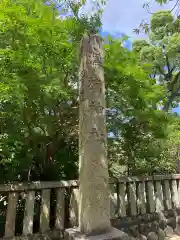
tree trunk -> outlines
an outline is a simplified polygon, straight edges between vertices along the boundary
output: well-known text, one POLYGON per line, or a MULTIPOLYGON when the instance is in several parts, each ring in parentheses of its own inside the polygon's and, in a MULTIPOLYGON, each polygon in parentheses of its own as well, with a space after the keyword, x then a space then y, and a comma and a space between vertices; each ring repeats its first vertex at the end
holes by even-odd
POLYGON ((80 194, 79 215, 79 226, 81 232, 87 234, 101 233, 111 230, 110 220, 109 187, 108 184, 109 177, 108 174, 107 151, 107 139, 105 115, 105 88, 103 66, 103 53, 101 40, 98 36, 91 34, 93 35, 85 36, 82 40, 80 50, 80 61, 81 59, 79 75, 79 174, 80 186, 79 190, 80 194))

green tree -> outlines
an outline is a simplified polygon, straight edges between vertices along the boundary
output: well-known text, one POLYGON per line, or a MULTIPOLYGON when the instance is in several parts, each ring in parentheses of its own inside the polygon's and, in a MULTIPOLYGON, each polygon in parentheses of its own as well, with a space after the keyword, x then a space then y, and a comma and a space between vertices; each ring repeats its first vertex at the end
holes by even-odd
POLYGON ((180 173, 180 153, 179 149, 180 145, 180 131, 179 127, 180 125, 180 121, 179 117, 175 116, 171 116, 171 119, 169 125, 169 132, 168 139, 164 142, 163 143, 163 149, 164 149, 161 155, 161 160, 163 164, 163 161, 166 165, 168 164, 170 168, 174 170, 174 172, 179 173, 180 173))
POLYGON ((149 69, 151 73, 151 77, 155 79, 156 83, 164 89, 165 98, 161 101, 159 105, 164 111, 169 112, 170 121, 168 127, 168 136, 167 140, 162 142, 162 151, 160 161, 162 164, 166 162, 169 169, 179 171, 179 155, 178 151, 179 141, 179 128, 178 126, 179 120, 178 116, 172 116, 171 112, 172 108, 179 105, 180 87, 179 51, 179 26, 180 22, 179 18, 175 18, 170 11, 160 11, 153 14, 151 18, 150 27, 150 31, 148 35, 148 41, 142 40, 135 41, 133 45, 133 49, 139 58, 139 64, 146 69, 149 69))
POLYGON ((43 0, 3 0, 0 4, 0 24, 1 28, 0 33, 0 52, 1 56, 0 60, 1 78, 0 89, 1 93, 0 100, 0 148, 1 180, 53 180, 63 178, 73 179, 77 177, 77 164, 78 154, 77 145, 78 114, 77 88, 76 88, 78 76, 78 62, 77 51, 79 47, 79 42, 85 31, 93 31, 98 32, 100 25, 100 5, 95 5, 97 11, 89 18, 85 15, 78 15, 79 11, 85 2, 81 4, 70 1, 52 1, 48 2, 43 0), (70 11, 71 15, 64 19, 59 16, 70 11), (56 8, 60 6, 60 10, 56 8))
MULTIPOLYGON (((53 171, 59 170, 59 164, 63 167, 62 172, 50 176, 67 175, 70 164, 67 158, 67 150, 72 159, 76 158, 77 154, 74 150, 77 140, 75 134, 76 116, 76 110, 73 106, 76 99, 71 97, 74 91, 72 85, 76 76, 76 48, 75 43, 70 42, 71 36, 71 32, 73 28, 71 19, 63 20, 57 19, 58 13, 53 7, 44 5, 43 1, 1 1, 0 9, 1 25, 1 32, 0 36, 1 40, 0 48, 1 56, 0 64, 1 72, 1 94, 0 98, 1 106, 1 164, 4 177, 7 173, 8 179, 13 179, 19 175, 25 180, 35 178, 39 178, 44 179, 48 178, 49 168, 53 171), (65 116, 69 115, 69 121, 67 122, 65 116), (68 105, 68 100, 73 101, 68 105)), ((69 174, 74 172, 69 170, 69 174)))
MULTIPOLYGON (((78 140, 78 102, 77 87, 79 62, 78 55, 79 41, 85 32, 98 32, 101 26, 100 17, 102 10, 101 5, 94 5, 96 12, 90 17, 78 13, 83 6, 70 1, 61 1, 66 4, 61 5, 60 13, 72 13, 64 19, 59 17, 59 11, 53 1, 45 5, 44 1, 26 0, 3 0, 0 4, 0 67, 1 73, 0 92, 0 171, 1 181, 18 180, 47 180, 72 179, 77 178, 78 140)), ((122 41, 114 40, 104 45, 105 54, 104 65, 108 104, 107 119, 108 131, 115 135, 116 139, 109 139, 109 149, 110 167, 113 168, 114 164, 128 164, 131 175, 141 168, 142 173, 154 171, 155 167, 152 163, 159 157, 160 151, 155 153, 151 143, 166 138, 166 127, 168 120, 164 112, 157 110, 157 106, 164 98, 164 85, 155 85, 155 80, 149 77, 151 70, 151 66, 147 69, 140 65, 136 54, 121 47, 122 41), (147 171, 146 165, 151 161, 151 165, 147 171)), ((56 4, 61 4, 60 0, 56 4)))
POLYGON ((107 86, 108 114, 108 122, 109 132, 112 132, 115 136, 114 140, 110 139, 111 143, 109 157, 112 161, 111 167, 113 168, 114 164, 113 159, 116 159, 122 165, 128 165, 128 174, 142 174, 156 172, 158 165, 157 160, 161 153, 161 149, 155 143, 155 141, 163 139, 167 136, 166 131, 168 121, 167 114, 157 109, 156 107, 164 97, 163 91, 163 87, 157 84, 153 79, 149 77, 149 72, 138 65, 138 60, 135 54, 121 47, 121 42, 113 40, 105 46, 105 77, 107 86))
POLYGON ((161 103, 161 105, 165 111, 167 111, 178 105, 179 100, 180 88, 179 79, 180 75, 179 66, 179 55, 180 51, 179 38, 180 40, 179 30, 180 20, 173 17, 171 11, 160 11, 152 15, 151 19, 150 28, 151 30, 148 36, 148 41, 143 40, 139 40, 134 42, 133 47, 134 51, 138 54, 141 64, 148 64, 148 68, 151 68, 151 77, 157 80, 159 85, 164 86, 166 98, 164 102, 161 103))

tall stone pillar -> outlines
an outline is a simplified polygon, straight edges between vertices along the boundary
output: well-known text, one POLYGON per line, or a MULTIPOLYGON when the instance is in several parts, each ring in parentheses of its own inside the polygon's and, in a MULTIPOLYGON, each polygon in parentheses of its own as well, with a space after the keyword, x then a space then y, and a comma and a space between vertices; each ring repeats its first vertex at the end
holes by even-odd
POLYGON ((104 239, 102 240, 118 239, 129 240, 126 234, 116 229, 111 227, 110 220, 110 202, 108 180, 109 182, 107 156, 107 139, 105 115, 105 88, 103 66, 103 54, 101 38, 96 35, 92 34, 83 37, 80 48, 80 59, 79 82, 79 180, 80 184, 79 189, 79 228, 67 229, 65 235, 68 240, 77 239, 75 240, 82 239, 95 240, 104 239))
POLYGON ((79 175, 80 185, 79 192, 80 196, 79 211, 79 223, 80 231, 84 233, 102 232, 110 230, 110 216, 108 182, 109 178, 108 173, 106 134, 105 107, 105 88, 103 66, 103 58, 102 41, 96 34, 83 37, 80 48, 80 58, 81 60, 79 74, 79 175))

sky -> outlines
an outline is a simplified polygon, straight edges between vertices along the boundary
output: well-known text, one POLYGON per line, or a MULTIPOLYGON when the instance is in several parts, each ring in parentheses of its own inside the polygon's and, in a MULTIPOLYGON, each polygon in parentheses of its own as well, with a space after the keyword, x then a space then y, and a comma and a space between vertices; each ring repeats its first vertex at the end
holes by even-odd
MULTIPOLYGON (((101 34, 106 35, 110 34, 115 37, 119 37, 123 35, 127 35, 130 39, 125 43, 125 47, 131 48, 131 42, 136 39, 140 38, 140 39, 148 37, 144 34, 137 35, 133 31, 133 29, 137 28, 143 20, 149 23, 151 15, 143 6, 144 3, 147 2, 149 3, 149 11, 152 13, 156 12, 160 10, 168 10, 172 9, 174 5, 174 1, 171 1, 167 4, 161 6, 154 1, 156 0, 108 0, 106 5, 104 11, 102 18, 102 25, 103 23, 101 34)), ((85 8, 83 8, 83 12, 92 12, 91 4, 94 0, 87 0, 87 4, 85 8)), ((180 107, 173 109, 174 112, 180 113, 180 107)))
MULTIPOLYGON (((144 20, 148 22, 150 21, 151 15, 147 10, 143 8, 143 4, 148 0, 108 0, 106 7, 105 7, 102 19, 103 27, 103 31, 111 33, 123 33, 130 37, 131 40, 138 38, 143 38, 147 37, 143 34, 142 34, 138 36, 133 32, 133 29, 137 28, 143 19, 144 20)), ((161 6, 154 1, 156 0, 150 0, 149 3, 149 9, 152 13, 157 11, 160 10, 172 9, 174 4, 172 1, 167 4, 165 4, 161 6)))
MULTIPOLYGON (((131 41, 132 40, 139 38, 145 38, 147 37, 143 34, 142 34, 138 36, 134 33, 133 34, 133 29, 137 28, 143 19, 144 20, 148 22, 149 22, 151 15, 147 10, 143 8, 143 4, 146 2, 150 3, 149 4, 149 9, 152 13, 157 11, 160 10, 172 9, 174 5, 174 1, 171 1, 167 4, 165 4, 161 6, 154 1, 156 0, 107 0, 107 3, 104 9, 104 12, 102 18, 103 28, 101 29, 105 32, 107 32, 117 36, 118 35, 123 33, 130 37, 131 41)), ((86 8, 85 6, 82 11, 85 12, 92 12, 92 8, 91 8, 93 0, 87 0, 86 8)))
POLYGON ((123 33, 130 37, 131 40, 138 38, 145 38, 146 36, 142 34, 138 36, 134 33, 133 34, 133 29, 137 28, 143 19, 144 20, 149 22, 151 15, 147 10, 143 8, 143 4, 147 1, 149 2, 150 10, 152 13, 157 11, 160 10, 172 9, 173 5, 174 5, 173 2, 168 3, 161 6, 159 4, 155 3, 155 0, 149 0, 151 1, 145 0, 108 0, 106 7, 105 7, 102 19, 103 27, 103 31, 111 33, 123 33))
MULTIPOLYGON (((103 23, 101 34, 104 35, 108 35, 110 34, 115 37, 119 37, 124 34, 124 35, 128 35, 129 39, 126 43, 125 47, 131 48, 131 42, 136 39, 148 38, 145 34, 141 34, 137 35, 137 34, 133 32, 133 29, 138 28, 142 20, 149 22, 151 17, 151 13, 148 13, 147 9, 143 8, 143 4, 148 1, 149 5, 149 11, 152 13, 156 12, 159 10, 167 10, 172 9, 174 5, 174 1, 170 1, 168 4, 164 4, 161 6, 153 0, 107 0, 107 4, 106 4, 102 18, 102 25, 103 23)), ((86 0, 86 6, 82 8, 82 12, 93 13, 92 8, 92 2, 95 0, 86 0)))
MULTIPOLYGON (((136 39, 141 38, 146 38, 145 34, 136 35, 133 31, 133 29, 138 28, 138 27, 142 20, 144 20, 148 22, 150 21, 151 15, 147 10, 143 8, 143 4, 145 3, 145 0, 108 0, 108 2, 104 10, 103 17, 102 15, 102 20, 103 26, 102 31, 106 33, 110 33, 115 36, 119 35, 124 34, 128 36, 130 41, 131 42, 136 39)), ((173 8, 174 4, 174 2, 170 2, 161 6, 159 4, 155 3, 155 0, 150 0, 152 1, 148 1, 150 6, 149 9, 151 13, 155 12, 159 10, 168 10, 173 8)), ((180 107, 173 109, 174 112, 176 112, 180 113, 180 107)), ((127 41, 127 46, 124 46, 129 48, 131 46, 130 45, 127 41)))

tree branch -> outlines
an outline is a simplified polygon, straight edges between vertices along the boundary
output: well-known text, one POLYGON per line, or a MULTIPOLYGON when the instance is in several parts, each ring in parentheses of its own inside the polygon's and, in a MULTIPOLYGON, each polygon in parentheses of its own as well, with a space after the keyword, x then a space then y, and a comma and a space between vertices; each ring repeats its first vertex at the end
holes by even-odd
POLYGON ((167 74, 163 72, 161 68, 159 67, 161 66, 156 66, 160 73, 165 77, 167 76, 167 74))
POLYGON ((169 88, 168 86, 169 91, 171 94, 164 106, 163 110, 166 112, 168 111, 170 106, 175 98, 176 97, 180 94, 178 94, 180 90, 180 85, 178 86, 176 90, 173 90, 174 87, 178 80, 180 75, 180 70, 176 75, 172 82, 169 83, 169 88))
POLYGON ((166 57, 166 61, 168 70, 168 74, 172 73, 171 72, 169 60, 167 55, 164 57, 166 57))

